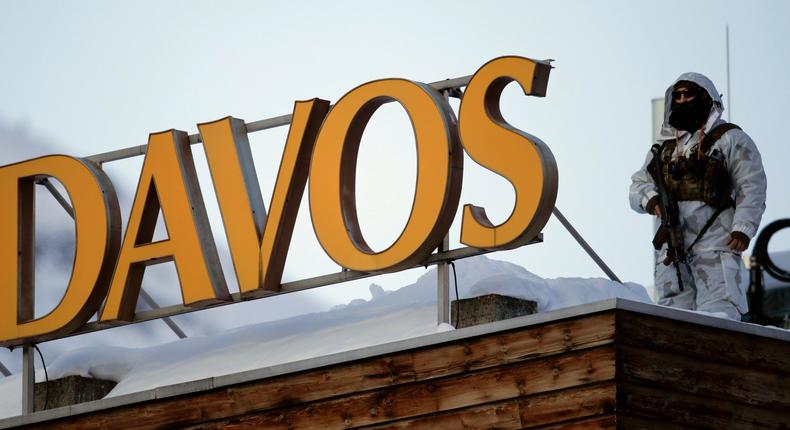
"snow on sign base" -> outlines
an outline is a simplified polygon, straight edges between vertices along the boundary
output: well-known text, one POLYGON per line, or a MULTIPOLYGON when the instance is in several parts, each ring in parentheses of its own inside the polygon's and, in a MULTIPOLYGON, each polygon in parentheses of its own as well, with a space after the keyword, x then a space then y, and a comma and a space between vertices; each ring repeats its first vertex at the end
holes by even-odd
MULTIPOLYGON (((368 347, 445 331, 452 327, 436 325, 436 269, 431 269, 412 284, 394 291, 383 291, 375 284, 371 285, 372 298, 368 301, 356 300, 328 311, 237 328, 217 335, 189 338, 149 348, 85 347, 64 352, 48 363, 49 378, 54 380, 71 374, 111 380, 119 382, 108 396, 118 396, 165 386, 251 370, 368 347)), ((603 279, 562 278, 558 279, 543 279, 514 264, 478 256, 456 262, 459 293, 464 298, 494 293, 538 301, 540 313, 616 297, 647 303, 652 303, 643 287, 633 283, 621 284, 603 279)), ((0 417, 19 415, 21 410, 21 381, 18 375, 0 379, 0 417)), ((36 381, 44 380, 43 369, 37 369, 36 381)))

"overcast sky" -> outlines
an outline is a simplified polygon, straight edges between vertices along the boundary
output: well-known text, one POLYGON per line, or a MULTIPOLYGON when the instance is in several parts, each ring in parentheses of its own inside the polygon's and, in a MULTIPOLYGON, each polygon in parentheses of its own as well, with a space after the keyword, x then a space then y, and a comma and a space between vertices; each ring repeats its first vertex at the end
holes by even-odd
MULTIPOLYGON (((651 220, 630 210, 627 197, 630 175, 639 168, 651 143, 651 98, 662 97, 667 85, 683 72, 698 71, 710 77, 727 100, 725 25, 730 25, 731 53, 730 119, 752 136, 762 153, 769 181, 767 209, 761 226, 790 214, 786 104, 790 97, 790 87, 785 82, 790 63, 789 3, 781 1, 530 2, 524 1, 275 2, 97 1, 7 1, 0 2, 0 128, 15 139, 2 140, 2 164, 52 152, 83 156, 147 143, 148 133, 174 128, 196 133, 196 124, 232 115, 250 122, 292 112, 293 101, 318 97, 334 101, 356 86, 378 78, 399 77, 426 82, 472 74, 487 61, 505 54, 555 60, 546 98, 525 97, 512 83, 503 95, 502 112, 511 124, 546 141, 557 159, 560 181, 557 205, 622 280, 652 285, 651 220)), ((377 250, 383 250, 398 236, 409 214, 416 169, 413 136, 405 111, 391 103, 377 112, 363 138, 357 181, 359 211, 365 237, 377 250)), ((512 261, 543 277, 605 277, 553 217, 544 230, 545 243, 491 255, 495 258, 512 261)), ((486 207, 493 222, 505 221, 515 198, 508 183, 466 158, 462 202, 486 207)), ((323 253, 311 229, 307 204, 303 203, 286 267, 284 282, 334 272, 339 268, 323 253)), ((287 128, 251 134, 258 173, 267 207, 287 128)), ((201 149, 193 146, 209 215, 231 289, 235 289, 223 230, 201 149)), ((303 297, 308 309, 346 302, 355 297, 367 297, 368 281, 325 287, 303 297)), ((106 165, 121 197, 122 217, 128 214, 142 158, 106 165)), ((389 290, 414 281, 424 268, 372 279, 389 290)), ((180 298, 175 284, 154 293, 167 302, 180 298)), ((772 243, 772 249, 790 249, 790 233, 782 232, 772 243)), ((449 236, 453 247, 459 246, 459 215, 449 236)))

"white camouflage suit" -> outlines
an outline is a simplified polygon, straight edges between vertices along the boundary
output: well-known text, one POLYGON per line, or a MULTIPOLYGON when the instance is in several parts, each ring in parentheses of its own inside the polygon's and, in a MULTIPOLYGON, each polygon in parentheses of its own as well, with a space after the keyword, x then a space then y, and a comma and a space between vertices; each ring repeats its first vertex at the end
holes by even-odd
MULTIPOLYGON (((742 232, 751 240, 757 231, 765 206, 767 182, 759 152, 751 138, 744 132, 738 129, 727 130, 710 150, 718 148, 724 156, 726 168, 732 179, 735 208, 727 207, 715 220, 707 232, 701 237, 688 254, 688 266, 681 265, 684 291, 680 292, 675 265, 664 266, 663 261, 667 253, 666 244, 657 255, 655 266, 655 285, 658 304, 686 309, 710 312, 725 313, 735 321, 748 311, 746 296, 748 277, 739 253, 732 251, 727 245, 732 231, 742 232)), ((721 118, 724 109, 721 98, 714 85, 707 77, 697 73, 687 73, 680 76, 666 91, 664 121, 658 143, 678 137, 678 148, 672 159, 680 155, 688 156, 691 149, 700 142, 699 131, 692 133, 676 129, 669 125, 673 87, 679 81, 691 81, 706 90, 713 101, 713 106, 703 129, 706 134, 715 126, 724 122, 721 118)), ((691 245, 716 209, 701 201, 678 201, 684 247, 691 245)), ((643 167, 632 176, 629 197, 631 207, 638 213, 646 213, 646 206, 651 198, 657 195, 656 187, 646 165, 653 159, 649 151, 643 167)))

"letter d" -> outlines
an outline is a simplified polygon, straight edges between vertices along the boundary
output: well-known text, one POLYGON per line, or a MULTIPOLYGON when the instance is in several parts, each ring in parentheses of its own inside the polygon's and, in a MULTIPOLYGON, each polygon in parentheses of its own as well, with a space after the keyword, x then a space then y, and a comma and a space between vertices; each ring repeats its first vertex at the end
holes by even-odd
POLYGON ((61 155, 53 155, 0 167, 0 271, 3 275, 0 281, 0 346, 10 346, 54 338, 78 329, 97 311, 106 293, 120 242, 120 218, 117 197, 109 178, 89 161, 61 155), (66 292, 58 305, 48 315, 34 319, 35 207, 35 179, 51 176, 59 180, 68 192, 73 206, 76 234, 74 264, 66 292))

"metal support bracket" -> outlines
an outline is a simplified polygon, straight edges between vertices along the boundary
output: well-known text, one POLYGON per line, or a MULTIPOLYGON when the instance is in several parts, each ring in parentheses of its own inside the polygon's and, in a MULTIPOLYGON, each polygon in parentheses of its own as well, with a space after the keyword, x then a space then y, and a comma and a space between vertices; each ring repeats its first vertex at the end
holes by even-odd
POLYGON ((69 203, 49 180, 49 179, 45 177, 36 180, 36 184, 43 185, 63 208, 72 219, 74 219, 74 214, 73 209, 69 203))
MULTIPOLYGON (((450 322, 449 274, 449 265, 448 260, 437 263, 437 325, 450 322)), ((461 98, 462 94, 460 87, 450 87, 442 90, 442 95, 449 104, 450 97, 461 98)), ((439 254, 449 251, 449 232, 446 233, 438 247, 437 252, 439 254)))
MULTIPOLYGON (((437 324, 449 323, 450 319, 449 286, 449 265, 447 261, 442 261, 437 264, 437 324)), ((441 243, 438 248, 438 252, 441 253, 448 251, 449 247, 449 235, 445 235, 441 243)))
MULTIPOLYGON (((188 337, 182 329, 173 321, 171 317, 166 317, 161 318, 165 323, 179 338, 179 339, 183 339, 188 337)), ((161 308, 155 300, 145 290, 141 288, 140 291, 140 297, 151 309, 155 310, 161 308)))
POLYGON ((22 409, 22 414, 30 414, 34 412, 34 398, 35 378, 34 355, 34 349, 32 345, 23 345, 23 366, 22 409))
POLYGON ((578 232, 563 215, 556 206, 555 206, 552 212, 554 215, 567 230, 571 235, 611 280, 622 284, 622 282, 597 254, 578 232))

